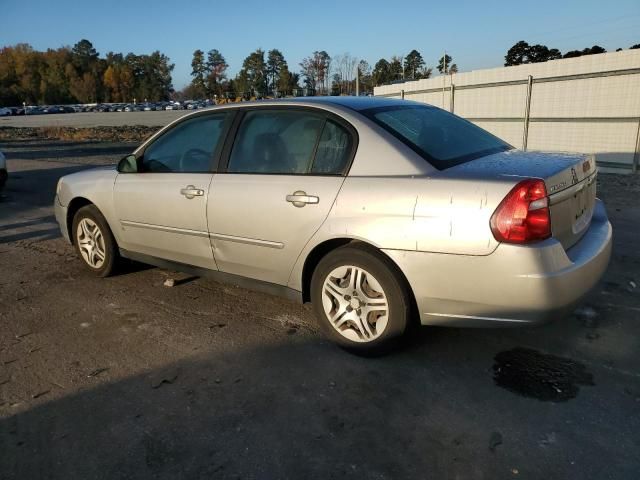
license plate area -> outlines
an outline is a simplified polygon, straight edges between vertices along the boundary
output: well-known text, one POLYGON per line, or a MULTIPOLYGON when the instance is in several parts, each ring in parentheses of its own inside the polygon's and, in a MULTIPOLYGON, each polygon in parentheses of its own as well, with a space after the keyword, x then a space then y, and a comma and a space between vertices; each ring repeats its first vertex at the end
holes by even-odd
POLYGON ((591 180, 587 180, 587 184, 585 187, 575 194, 573 201, 574 209, 574 220, 572 223, 572 230, 573 234, 578 234, 588 227, 592 218, 595 201, 595 192, 596 184, 595 179, 591 180))

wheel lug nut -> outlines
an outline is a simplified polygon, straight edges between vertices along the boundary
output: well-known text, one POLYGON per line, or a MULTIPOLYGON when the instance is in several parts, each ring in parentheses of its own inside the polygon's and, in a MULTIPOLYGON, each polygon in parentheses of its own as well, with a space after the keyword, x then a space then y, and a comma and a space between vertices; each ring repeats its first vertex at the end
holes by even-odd
POLYGON ((344 298, 344 299, 348 301, 352 298, 348 295, 345 295, 344 298))
POLYGON ((349 312, 353 311, 353 308, 351 306, 347 306, 346 311, 349 312))

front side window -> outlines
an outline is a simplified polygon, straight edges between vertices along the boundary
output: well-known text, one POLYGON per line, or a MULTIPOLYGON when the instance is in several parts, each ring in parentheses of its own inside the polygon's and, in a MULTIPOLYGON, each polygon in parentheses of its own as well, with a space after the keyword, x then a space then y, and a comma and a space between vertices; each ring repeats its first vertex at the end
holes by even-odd
POLYGON ((316 146, 324 124, 324 117, 307 111, 267 110, 260 110, 247 112, 238 131, 228 165, 227 171, 233 173, 305 174, 310 171, 316 146))
POLYGON ((171 129, 146 148, 142 161, 142 171, 147 172, 203 173, 211 171, 211 162, 215 151, 221 141, 227 116, 226 112, 204 116, 200 116, 184 121, 171 129))
POLYGON ((380 107, 362 111, 363 114, 388 131, 410 147, 438 169, 443 169, 494 153, 512 149, 510 145, 486 131, 470 122, 443 110, 429 106, 411 105, 404 106, 380 107))

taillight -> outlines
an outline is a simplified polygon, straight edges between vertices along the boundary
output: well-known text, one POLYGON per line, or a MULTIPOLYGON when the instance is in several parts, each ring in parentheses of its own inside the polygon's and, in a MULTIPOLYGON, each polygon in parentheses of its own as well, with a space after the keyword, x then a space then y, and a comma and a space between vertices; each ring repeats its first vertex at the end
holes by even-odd
POLYGON ((518 183, 505 197, 492 215, 490 224, 493 235, 500 242, 523 244, 543 240, 551 236, 551 225, 548 199, 545 185, 543 181, 538 179, 528 179, 518 183))

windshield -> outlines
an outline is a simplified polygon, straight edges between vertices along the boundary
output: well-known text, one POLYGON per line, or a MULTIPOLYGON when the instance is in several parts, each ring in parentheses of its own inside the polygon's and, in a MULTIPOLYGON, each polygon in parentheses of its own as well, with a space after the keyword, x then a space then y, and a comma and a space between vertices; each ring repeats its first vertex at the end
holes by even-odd
POLYGON ((402 141, 428 161, 436 168, 445 169, 481 157, 514 148, 505 142, 470 122, 443 110, 429 106, 413 105, 381 107, 362 111, 362 113, 402 141))

